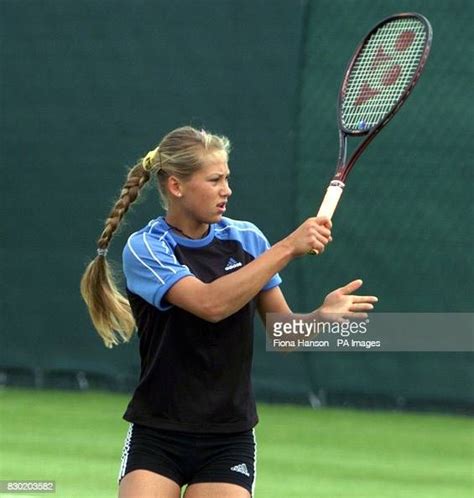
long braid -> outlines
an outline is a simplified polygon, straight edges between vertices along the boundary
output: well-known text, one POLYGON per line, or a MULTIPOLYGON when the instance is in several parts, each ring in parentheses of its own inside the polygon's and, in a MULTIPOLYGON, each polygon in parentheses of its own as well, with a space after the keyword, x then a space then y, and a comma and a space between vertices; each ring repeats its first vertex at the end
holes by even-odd
POLYGON ((105 344, 109 348, 120 343, 120 340, 127 342, 131 337, 135 328, 135 323, 128 301, 119 291, 110 267, 105 256, 112 237, 130 206, 137 198, 142 188, 150 178, 150 172, 144 169, 141 161, 130 170, 119 197, 106 220, 104 229, 97 242, 98 248, 98 255, 87 267, 81 281, 81 294, 88 307, 91 318, 94 325, 105 344))
POLYGON ((105 227, 97 242, 99 249, 107 249, 110 243, 111 238, 117 229, 123 217, 128 210, 130 205, 136 200, 142 187, 150 178, 150 172, 144 169, 141 162, 129 171, 126 181, 121 191, 119 199, 115 204, 105 222, 105 227))

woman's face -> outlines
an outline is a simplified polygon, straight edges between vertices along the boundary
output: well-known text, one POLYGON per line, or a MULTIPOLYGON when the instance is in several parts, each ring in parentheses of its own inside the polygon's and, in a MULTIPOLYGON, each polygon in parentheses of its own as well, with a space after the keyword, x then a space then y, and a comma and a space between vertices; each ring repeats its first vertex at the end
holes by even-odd
POLYGON ((180 207, 188 217, 200 223, 209 224, 219 222, 226 210, 226 206, 229 198, 232 192, 229 186, 229 179, 230 171, 227 163, 228 159, 226 152, 222 151, 217 151, 209 153, 204 157, 202 166, 200 170, 192 175, 190 179, 182 183, 181 190, 180 207))

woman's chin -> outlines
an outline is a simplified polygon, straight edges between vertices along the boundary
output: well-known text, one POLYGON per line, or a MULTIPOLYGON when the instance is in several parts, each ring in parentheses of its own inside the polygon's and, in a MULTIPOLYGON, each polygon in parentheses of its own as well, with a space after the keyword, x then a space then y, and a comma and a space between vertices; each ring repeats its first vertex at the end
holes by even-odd
POLYGON ((209 217, 209 221, 206 222, 210 224, 214 223, 217 223, 222 220, 223 214, 224 213, 218 213, 209 217))

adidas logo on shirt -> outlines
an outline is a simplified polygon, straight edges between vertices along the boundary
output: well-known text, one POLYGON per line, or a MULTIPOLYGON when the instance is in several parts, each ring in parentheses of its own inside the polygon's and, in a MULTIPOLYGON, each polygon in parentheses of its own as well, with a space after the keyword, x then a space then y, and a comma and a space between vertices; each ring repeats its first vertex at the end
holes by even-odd
POLYGON ((235 259, 231 257, 228 261, 225 267, 225 271, 228 271, 242 266, 242 264, 241 262, 237 262, 235 259))
POLYGON ((248 469, 245 463, 241 463, 243 464, 236 465, 232 467, 231 468, 230 470, 243 474, 249 477, 250 475, 248 471, 248 469))

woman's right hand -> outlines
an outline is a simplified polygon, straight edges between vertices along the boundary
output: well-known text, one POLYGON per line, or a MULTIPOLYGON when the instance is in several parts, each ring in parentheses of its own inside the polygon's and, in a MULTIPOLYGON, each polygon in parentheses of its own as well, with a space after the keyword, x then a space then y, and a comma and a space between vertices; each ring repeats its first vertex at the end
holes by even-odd
POLYGON ((301 224, 297 229, 283 240, 290 246, 294 258, 316 251, 320 255, 324 250, 326 245, 332 241, 331 232, 332 224, 329 218, 325 217, 311 217, 301 224))

